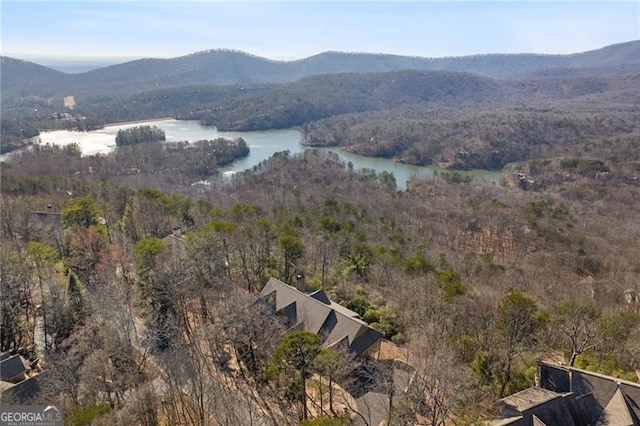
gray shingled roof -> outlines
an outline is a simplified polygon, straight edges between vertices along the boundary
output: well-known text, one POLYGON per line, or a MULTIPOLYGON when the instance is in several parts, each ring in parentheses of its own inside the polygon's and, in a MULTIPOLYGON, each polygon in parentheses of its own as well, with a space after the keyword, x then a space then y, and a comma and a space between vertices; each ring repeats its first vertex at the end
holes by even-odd
POLYGON ((381 332, 372 328, 365 322, 359 318, 358 314, 342 306, 331 301, 326 294, 321 290, 310 294, 306 294, 272 277, 261 291, 262 298, 273 305, 276 311, 282 313, 296 329, 301 329, 319 335, 325 347, 334 347, 345 343, 349 350, 357 355, 361 355, 373 344, 384 335, 381 332))
POLYGON ((33 403, 32 398, 37 395, 41 388, 41 380, 46 375, 46 371, 39 374, 28 378, 20 382, 9 388, 3 390, 0 394, 0 398, 4 401, 10 401, 10 403, 24 404, 33 403))
POLYGON ((604 409, 596 424, 598 426, 636 426, 640 425, 638 420, 624 394, 619 387, 615 392, 611 399, 604 409))
POLYGON ((521 414, 522 419, 505 424, 511 424, 521 426, 575 426, 576 424, 568 407, 568 401, 565 399, 571 394, 561 394, 545 389, 538 387, 532 387, 506 397, 500 400, 503 418, 514 418, 521 414))
POLYGON ((5 359, 0 362, 0 380, 4 381, 9 382, 15 381, 16 378, 24 374, 29 368, 21 355, 14 355, 5 359))
POLYGON ((500 400, 502 404, 509 413, 516 415, 535 407, 542 405, 561 396, 560 394, 549 390, 538 387, 531 387, 511 395, 505 397, 500 400))

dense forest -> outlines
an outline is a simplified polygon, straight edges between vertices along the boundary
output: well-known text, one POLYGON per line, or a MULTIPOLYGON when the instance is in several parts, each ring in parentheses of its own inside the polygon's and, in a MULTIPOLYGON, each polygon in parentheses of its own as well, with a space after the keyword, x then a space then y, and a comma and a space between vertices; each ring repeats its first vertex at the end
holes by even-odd
MULTIPOLYGON (((18 164, 3 171, 2 204, 3 266, 3 350, 32 350, 43 317, 47 355, 41 392, 64 400, 71 416, 99 416, 103 424, 115 424, 135 412, 137 421, 167 416, 179 423, 208 424, 207 416, 238 421, 250 411, 278 424, 295 423, 301 414, 295 394, 287 398, 287 381, 272 375, 282 326, 276 316, 256 308, 255 294, 270 276, 292 283, 297 272, 303 270, 310 288, 323 288, 336 300, 353 310, 414 356, 439 362, 437 378, 431 364, 425 366, 432 380, 449 380, 450 391, 436 400, 464 423, 490 415, 495 399, 530 385, 536 358, 554 353, 581 367, 631 379, 640 354, 640 320, 635 303, 624 296, 637 292, 640 251, 636 209, 640 191, 638 162, 590 162, 580 158, 513 165, 541 185, 527 192, 515 184, 503 187, 444 176, 413 180, 405 193, 388 187, 383 175, 351 170, 326 153, 311 151, 301 156, 277 155, 257 168, 203 194, 185 186, 181 194, 136 186, 139 176, 77 175, 73 169, 49 168, 42 157, 28 173, 18 164), (526 340, 511 341, 509 324, 517 320, 527 326, 526 340), (164 406, 157 406, 153 381, 161 378, 168 386, 164 406), (203 400, 191 400, 186 410, 181 386, 202 390, 203 400), (178 228, 185 238, 179 249, 165 237, 178 228), (145 336, 130 336, 132 323, 145 336), (219 399, 223 388, 233 403, 219 399), (580 336, 572 336, 568 331, 579 325, 580 336), (229 358, 237 360, 237 367, 225 366, 229 358), (47 211, 46 219, 33 211, 47 211), (176 358, 184 368, 174 369, 176 358), (573 345, 574 337, 586 345, 573 345)), ((434 409, 418 404, 428 394, 398 395, 396 410, 407 419, 434 409)), ((353 359, 334 353, 344 366, 333 379, 348 383, 353 359)), ((64 155, 84 162, 72 152, 58 152, 50 160, 64 155)), ((159 189, 165 185, 160 177, 153 181, 159 189)), ((504 179, 518 182, 509 170, 504 179)), ((169 167, 156 173, 174 174, 169 167)))
POLYGON ((2 403, 61 401, 67 425, 126 425, 293 424, 316 425, 372 424, 370 411, 384 405, 383 419, 390 424, 477 425, 499 414, 499 399, 533 385, 537 360, 547 360, 636 382, 640 355, 640 135, 636 85, 639 77, 633 66, 609 68, 590 61, 580 68, 535 70, 535 77, 505 80, 449 71, 402 71, 311 76, 295 82, 216 86, 201 85, 78 99, 73 109, 58 103, 45 87, 39 96, 14 97, 2 123, 3 146, 23 143, 50 126, 82 130, 113 121, 175 116, 243 130, 302 125, 305 145, 339 146, 352 152, 416 164, 438 163, 446 168, 502 168, 500 186, 452 171, 410 179, 406 190, 398 190, 392 173, 355 169, 327 151, 279 152, 252 169, 217 181, 218 168, 250 152, 243 138, 159 143, 161 134, 148 126, 132 128, 110 154, 82 155, 77 145, 53 146, 34 143, 2 163, 0 223, 1 352, 24 356, 38 385, 27 392, 15 385, 2 393, 2 403), (258 296, 269 278, 323 292, 385 336, 378 355, 359 358, 339 346, 323 347, 321 334, 287 330, 290 325, 258 296), (412 377, 409 387, 396 388, 403 374, 412 377))
POLYGON ((134 145, 146 142, 154 142, 165 141, 166 137, 164 131, 155 126, 142 125, 122 130, 119 130, 115 138, 116 146, 134 145))
POLYGON ((35 145, 29 150, 13 154, 10 163, 3 165, 4 177, 3 189, 10 190, 14 182, 12 175, 30 176, 37 176, 60 173, 64 175, 80 176, 93 181, 123 181, 135 186, 155 186, 169 189, 176 185, 178 190, 195 182, 217 176, 219 167, 227 165, 238 159, 248 155, 249 149, 245 140, 241 138, 233 140, 218 138, 214 140, 203 140, 192 142, 142 142, 131 145, 121 145, 113 154, 82 156, 79 147, 73 144, 62 147, 47 145, 35 145))

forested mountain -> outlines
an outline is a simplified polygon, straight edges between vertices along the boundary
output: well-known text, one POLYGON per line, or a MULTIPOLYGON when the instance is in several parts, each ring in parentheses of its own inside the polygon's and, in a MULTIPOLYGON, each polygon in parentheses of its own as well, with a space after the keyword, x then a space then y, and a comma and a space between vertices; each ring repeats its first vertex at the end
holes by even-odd
POLYGON ((425 58, 375 54, 328 52, 300 60, 287 62, 270 60, 241 52, 226 50, 211 50, 171 59, 142 59, 78 74, 64 74, 51 70, 46 73, 42 66, 8 58, 3 59, 2 83, 4 97, 23 94, 41 96, 45 94, 68 95, 80 96, 94 94, 136 93, 154 89, 199 84, 223 85, 257 83, 277 83, 290 82, 316 74, 355 72, 384 72, 408 69, 425 70, 443 70, 465 72, 496 78, 511 78, 541 71, 562 68, 587 68, 602 67, 613 68, 628 64, 637 64, 640 60, 640 41, 631 41, 591 51, 567 55, 512 54, 495 54, 439 58, 425 58), (38 80, 35 86, 28 83, 38 80))
POLYGON ((483 104, 489 105, 505 96, 507 87, 493 80, 468 74, 439 71, 398 71, 389 73, 341 74, 327 74, 306 78, 293 83, 278 86, 268 90, 220 101, 210 110, 199 117, 204 122, 225 130, 258 130, 270 128, 285 128, 340 114, 369 111, 388 110, 405 106, 460 107, 483 104))
POLYGON ((7 96, 19 96, 24 97, 28 96, 49 97, 59 94, 57 87, 67 81, 69 76, 61 72, 30 62, 3 56, 0 59, 0 65, 1 69, 0 78, 3 98, 7 96))
POLYGON ((455 115, 459 117, 470 113, 475 114, 489 109, 530 108, 562 108, 565 103, 574 102, 584 109, 594 108, 593 102, 604 97, 608 106, 632 107, 637 100, 634 88, 638 80, 638 73, 614 77, 600 77, 594 76, 533 78, 521 80, 497 80, 470 74, 445 71, 399 71, 387 73, 328 74, 306 78, 293 83, 278 86, 242 96, 222 100, 196 118, 225 130, 261 130, 271 128, 283 128, 300 125, 321 119, 347 113, 399 110, 412 111, 411 115, 432 119, 436 110, 455 109, 455 115))

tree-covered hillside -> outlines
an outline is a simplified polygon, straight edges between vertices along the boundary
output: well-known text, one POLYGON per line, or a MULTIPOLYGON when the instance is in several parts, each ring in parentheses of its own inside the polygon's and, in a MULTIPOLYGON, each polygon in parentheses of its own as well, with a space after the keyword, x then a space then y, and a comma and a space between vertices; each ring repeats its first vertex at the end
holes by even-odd
MULTIPOLYGON (((32 161, 28 173, 19 163, 2 171, 2 218, 3 277, 3 348, 29 347, 35 336, 28 331, 46 315, 48 351, 42 368, 50 372, 41 386, 42 395, 63 401, 69 416, 99 416, 106 423, 157 416, 185 422, 200 415, 241 422, 248 410, 269 424, 296 424, 301 414, 294 373, 274 373, 284 349, 278 349, 283 328, 278 319, 256 302, 258 291, 270 276, 294 284, 296 274, 303 271, 308 288, 325 290, 334 300, 355 311, 416 359, 438 360, 438 370, 429 362, 419 372, 419 380, 446 380, 451 390, 432 401, 426 387, 393 396, 394 413, 409 422, 438 405, 448 414, 469 423, 488 417, 495 398, 531 385, 535 358, 555 352, 578 366, 630 379, 638 362, 640 322, 634 293, 639 276, 636 212, 639 192, 637 162, 572 158, 518 164, 513 167, 543 185, 524 190, 516 184, 504 186, 457 179, 453 173, 412 181, 407 191, 397 192, 384 174, 352 170, 328 154, 313 151, 297 157, 281 153, 224 185, 203 191, 155 180, 156 188, 132 188, 144 174, 174 174, 173 170, 145 170, 127 177, 75 172, 108 159, 78 157, 72 167, 60 169, 58 154, 32 161), (579 321, 591 348, 572 346, 566 331, 579 321), (143 335, 132 338, 127 331, 132 322, 143 335), (163 238, 179 228, 183 239, 163 238), (226 395, 224 399, 196 398, 200 395, 226 395), (519 333, 512 324, 523 324, 527 334, 519 333)), ((317 375, 329 374, 341 385, 347 384, 355 361, 338 354, 325 354, 311 367, 317 375), (334 367, 329 370, 319 360, 328 358, 334 367)), ((306 387, 328 393, 325 382, 310 373, 306 387)), ((308 399, 320 405, 320 395, 310 392, 308 399)), ((111 161, 118 165, 127 160, 116 153, 111 161)), ((335 415, 356 415, 354 406, 335 415)), ((510 170, 504 179, 518 181, 510 170)), ((345 402, 341 393, 330 398, 345 402)))
POLYGON ((525 109, 493 112, 467 116, 451 111, 438 117, 437 113, 409 113, 401 111, 337 116, 306 124, 303 128, 304 134, 303 144, 314 146, 341 146, 350 152, 366 156, 391 158, 405 163, 421 165, 437 163, 443 167, 463 169, 472 168, 502 169, 507 163, 573 154, 577 155, 637 159, 636 145, 640 132, 637 113, 630 111, 572 112, 525 109))

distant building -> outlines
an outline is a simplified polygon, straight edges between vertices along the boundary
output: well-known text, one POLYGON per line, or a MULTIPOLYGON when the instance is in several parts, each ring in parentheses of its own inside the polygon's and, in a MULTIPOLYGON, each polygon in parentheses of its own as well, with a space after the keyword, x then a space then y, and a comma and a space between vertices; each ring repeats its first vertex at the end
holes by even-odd
POLYGON ((184 238, 182 235, 182 230, 181 226, 176 226, 172 228, 172 233, 162 239, 162 240, 168 248, 170 254, 174 257, 178 256, 181 252, 183 246, 184 238))
POLYGON ((70 95, 71 96, 65 96, 63 100, 65 108, 72 109, 74 108, 76 104, 74 96, 70 95))
POLYGON ((60 244, 62 232, 62 224, 61 226, 62 217, 61 213, 52 211, 53 208, 50 204, 47 211, 31 211, 28 218, 28 238, 42 241, 54 246, 58 246, 60 244))

